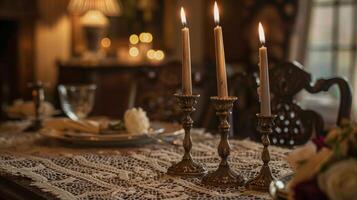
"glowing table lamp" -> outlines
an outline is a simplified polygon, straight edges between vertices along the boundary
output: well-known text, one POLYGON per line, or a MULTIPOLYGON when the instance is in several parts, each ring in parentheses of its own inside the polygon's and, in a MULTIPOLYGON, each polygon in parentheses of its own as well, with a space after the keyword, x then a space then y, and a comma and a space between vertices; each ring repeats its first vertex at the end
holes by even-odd
POLYGON ((86 41, 87 45, 87 51, 82 55, 91 59, 97 59, 103 57, 100 52, 100 46, 101 40, 104 36, 108 27, 109 23, 107 16, 119 16, 121 13, 121 8, 119 0, 71 0, 68 6, 69 13, 78 14, 82 16, 80 20, 81 25, 83 28, 86 41))

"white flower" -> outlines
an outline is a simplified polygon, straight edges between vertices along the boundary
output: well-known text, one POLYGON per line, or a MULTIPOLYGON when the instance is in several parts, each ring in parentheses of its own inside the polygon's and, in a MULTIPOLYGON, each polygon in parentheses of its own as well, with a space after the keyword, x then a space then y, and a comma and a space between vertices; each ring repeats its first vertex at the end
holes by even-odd
POLYGON ((290 165, 294 170, 297 170, 301 164, 302 164, 305 162, 317 153, 317 149, 316 145, 312 142, 309 142, 304 145, 304 146, 297 148, 289 154, 286 158, 290 165))
POLYGON ((124 120, 125 126, 128 132, 133 134, 144 133, 148 133, 148 131, 150 127, 150 123, 145 111, 144 112, 142 108, 134 108, 127 110, 124 115, 124 120))
POLYGON ((333 165, 326 171, 318 176, 318 183, 321 190, 325 192, 330 200, 357 200, 357 159, 350 159, 348 160, 341 161, 333 165))

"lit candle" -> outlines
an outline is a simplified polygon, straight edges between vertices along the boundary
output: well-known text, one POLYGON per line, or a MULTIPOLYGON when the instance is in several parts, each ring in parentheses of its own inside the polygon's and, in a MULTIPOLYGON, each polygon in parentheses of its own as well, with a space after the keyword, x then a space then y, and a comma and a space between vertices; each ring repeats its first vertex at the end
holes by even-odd
POLYGON ((214 28, 215 46, 216 61, 217 81, 217 86, 218 96, 221 97, 228 97, 227 80, 226 70, 225 59, 224 48, 222 30, 221 26, 219 24, 219 12, 217 4, 215 1, 214 6, 214 20, 216 24, 216 27, 214 28))
POLYGON ((191 95, 192 93, 192 89, 191 70, 191 63, 190 46, 190 42, 189 29, 187 26, 186 16, 183 7, 181 7, 181 20, 183 27, 181 30, 182 34, 182 46, 183 50, 182 55, 182 93, 185 95, 191 95))
POLYGON ((267 48, 264 46, 265 42, 265 38, 264 31, 263 27, 261 23, 259 23, 259 29, 258 27, 259 33, 259 38, 262 45, 259 49, 259 57, 260 77, 260 85, 259 89, 260 97, 260 105, 261 115, 264 116, 271 116, 270 98, 269 77, 268 65, 267 48))

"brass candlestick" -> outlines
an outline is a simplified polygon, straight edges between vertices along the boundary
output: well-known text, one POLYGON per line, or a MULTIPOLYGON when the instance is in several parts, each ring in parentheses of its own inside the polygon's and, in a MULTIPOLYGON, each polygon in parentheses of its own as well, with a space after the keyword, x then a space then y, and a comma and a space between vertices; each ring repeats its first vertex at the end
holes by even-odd
POLYGON ((196 94, 197 95, 189 95, 175 94, 175 96, 178 100, 179 105, 183 113, 182 125, 185 131, 185 134, 183 142, 184 151, 184 155, 181 161, 169 167, 167 172, 169 175, 182 176, 191 176, 189 177, 201 176, 207 173, 207 170, 203 166, 198 163, 194 162, 191 155, 192 141, 190 131, 193 125, 193 121, 190 115, 195 111, 194 105, 196 104, 198 99, 200 95, 196 94))
POLYGON ((40 115, 41 113, 41 107, 44 100, 44 88, 45 86, 41 81, 29 84, 29 86, 32 90, 32 98, 35 108, 35 118, 30 126, 25 129, 24 131, 27 132, 35 132, 41 129, 42 127, 42 120, 40 115))
POLYGON ((269 165, 270 158, 270 154, 268 148, 270 144, 269 135, 273 132, 272 127, 274 126, 274 122, 275 116, 263 116, 259 114, 257 114, 258 120, 258 130, 262 135, 261 139, 264 146, 261 157, 262 158, 263 164, 259 173, 256 177, 248 181, 247 185, 246 185, 248 189, 256 190, 261 191, 268 192, 270 183, 275 179, 271 172, 269 165))
POLYGON ((216 111, 216 115, 218 116, 220 122, 218 127, 221 138, 220 142, 218 146, 218 153, 221 158, 221 161, 217 170, 206 175, 202 178, 202 183, 209 185, 217 186, 230 187, 235 186, 233 187, 244 185, 245 180, 242 176, 231 169, 228 162, 228 157, 230 153, 230 145, 228 140, 228 136, 230 129, 230 125, 228 121, 228 117, 231 113, 231 111, 233 104, 237 99, 237 97, 228 97, 224 98, 216 97, 211 97, 214 106, 216 111))

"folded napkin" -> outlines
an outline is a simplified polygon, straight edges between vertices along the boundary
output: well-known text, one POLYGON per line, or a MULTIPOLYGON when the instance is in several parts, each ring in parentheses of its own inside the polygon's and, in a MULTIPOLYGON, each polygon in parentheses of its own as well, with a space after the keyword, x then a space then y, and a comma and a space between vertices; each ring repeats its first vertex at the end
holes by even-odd
MULTIPOLYGON (((50 129, 59 131, 63 131, 70 130, 76 132, 97 134, 101 133, 106 134, 105 130, 111 129, 111 123, 109 119, 104 117, 99 117, 95 119, 94 118, 90 119, 78 120, 73 120, 66 118, 58 118, 48 119, 44 121, 43 125, 45 129, 50 129)), ((124 121, 125 127, 128 133, 133 134, 141 134, 148 133, 150 126, 150 122, 144 110, 140 108, 133 108, 126 111, 124 115, 124 121)))
MULTIPOLYGON (((18 117, 31 117, 35 115, 35 107, 33 102, 31 101, 24 101, 20 99, 14 101, 13 105, 8 107, 7 109, 7 113, 11 118, 11 116, 18 117)), ((52 116, 55 112, 55 110, 52 104, 48 102, 44 101, 40 108, 40 111, 43 116, 52 116)))
POLYGON ((53 129, 59 131, 64 131, 69 130, 78 132, 87 133, 99 134, 101 129, 104 125, 101 123, 97 121, 89 120, 79 120, 75 121, 70 119, 64 118, 59 118, 55 119, 51 119, 45 120, 43 124, 44 128, 49 129, 53 129))

